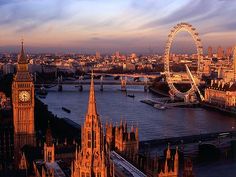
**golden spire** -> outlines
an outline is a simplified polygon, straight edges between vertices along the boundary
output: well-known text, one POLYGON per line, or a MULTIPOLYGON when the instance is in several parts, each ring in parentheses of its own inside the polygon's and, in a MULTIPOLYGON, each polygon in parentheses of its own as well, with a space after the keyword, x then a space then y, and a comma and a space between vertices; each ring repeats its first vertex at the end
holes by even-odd
POLYGON ((24 41, 22 38, 21 43, 21 51, 18 61, 18 63, 21 63, 26 64, 27 62, 27 60, 25 56, 24 49, 24 41))
POLYGON ((166 153, 166 159, 170 159, 171 157, 170 144, 168 142, 168 147, 166 153))
POLYGON ((88 108, 87 115, 97 115, 96 103, 95 94, 94 87, 93 72, 92 70, 91 79, 90 92, 89 97, 88 108))

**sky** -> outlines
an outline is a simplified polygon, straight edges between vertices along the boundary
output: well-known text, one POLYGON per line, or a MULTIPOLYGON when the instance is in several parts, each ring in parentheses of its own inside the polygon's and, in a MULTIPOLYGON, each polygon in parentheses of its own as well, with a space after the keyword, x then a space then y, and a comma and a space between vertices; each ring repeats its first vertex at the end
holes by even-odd
MULTIPOLYGON (((73 52, 77 53, 82 52, 94 52, 97 50, 103 52, 113 52, 117 50, 124 52, 135 52, 139 53, 146 52, 151 52, 164 53, 164 49, 168 34, 175 25, 181 22, 187 22, 193 25, 199 33, 205 50, 210 45, 214 47, 220 46, 225 47, 236 45, 236 0, 0 0, 0 52, 7 52, 18 51, 21 39, 24 38, 26 49, 29 52, 73 52)), ((173 50, 186 52, 195 50, 194 44, 191 38, 187 33, 177 35, 173 46, 173 50)))

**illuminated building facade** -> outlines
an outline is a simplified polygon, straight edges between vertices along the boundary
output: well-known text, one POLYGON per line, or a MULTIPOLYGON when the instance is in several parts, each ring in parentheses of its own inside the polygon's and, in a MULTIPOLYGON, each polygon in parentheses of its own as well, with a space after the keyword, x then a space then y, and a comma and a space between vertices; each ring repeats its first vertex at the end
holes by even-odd
POLYGON ((161 158, 157 156, 153 158, 148 157, 147 160, 145 170, 148 177, 178 177, 179 173, 179 156, 178 147, 176 147, 175 153, 172 149, 171 151, 169 144, 168 147, 165 153, 165 157, 163 159, 161 156, 161 158))
POLYGON ((210 45, 208 48, 208 58, 212 58, 213 56, 213 49, 210 45))
POLYGON ((183 177, 194 177, 193 170, 193 166, 192 162, 190 158, 187 158, 184 162, 184 166, 183 177))
POLYGON ((81 151, 80 148, 78 153, 76 149, 76 153, 75 155, 76 157, 74 162, 72 162, 71 175, 71 177, 107 177, 112 176, 109 166, 110 161, 109 163, 108 155, 105 151, 104 139, 102 125, 100 118, 97 112, 95 96, 94 87, 94 85, 93 76, 91 80, 90 93, 89 98, 88 109, 83 127, 82 128, 82 144, 81 142, 82 146, 81 151))
POLYGON ((223 81, 219 81, 217 80, 213 81, 212 79, 211 84, 208 88, 205 89, 205 101, 212 104, 219 106, 226 107, 231 107, 236 106, 236 83, 234 82, 230 82, 226 83, 223 81))
POLYGON ((113 126, 112 123, 107 123, 106 126, 106 142, 109 149, 113 150, 113 149, 119 152, 128 156, 129 157, 135 157, 136 154, 138 154, 139 146, 138 127, 134 128, 134 126, 132 126, 130 131, 128 131, 127 123, 122 121, 121 120, 120 125, 113 126))
POLYGON ((217 57, 218 59, 222 59, 224 56, 224 51, 222 47, 220 45, 217 49, 217 57))
POLYGON ((19 160, 21 149, 25 144, 34 146, 36 144, 35 141, 35 137, 34 114, 34 105, 35 107, 34 98, 34 87, 33 80, 28 70, 28 61, 26 56, 24 52, 23 41, 22 44, 21 52, 18 58, 17 72, 14 78, 12 85, 12 96, 13 112, 14 134, 14 144, 15 150, 16 164, 18 164, 19 160))

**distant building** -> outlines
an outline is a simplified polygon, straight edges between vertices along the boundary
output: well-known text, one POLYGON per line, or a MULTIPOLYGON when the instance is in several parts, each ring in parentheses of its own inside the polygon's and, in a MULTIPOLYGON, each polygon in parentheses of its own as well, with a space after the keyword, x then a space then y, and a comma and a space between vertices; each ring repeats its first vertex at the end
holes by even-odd
POLYGON ((10 110, 12 108, 10 98, 7 98, 6 95, 2 92, 0 92, 0 111, 1 109, 6 110, 10 110))
POLYGON ((8 170, 13 168, 12 163, 13 165, 14 159, 14 133, 12 115, 12 111, 11 107, 7 107, 5 106, 9 99, 7 98, 6 97, 4 93, 0 92, 0 116, 0 171, 8 169, 8 170))
POLYGON ((43 65, 42 68, 42 72, 47 73, 56 73, 57 71, 57 67, 54 65, 43 65))
POLYGON ((226 51, 226 57, 229 58, 232 56, 232 47, 228 47, 226 51))
POLYGON ((47 162, 53 163, 55 160, 55 149, 53 141, 53 137, 52 136, 50 127, 48 127, 46 134, 46 142, 44 144, 44 161, 47 162))
POLYGON ((230 68, 226 67, 222 68, 224 67, 221 67, 217 69, 218 73, 218 78, 222 79, 225 83, 232 82, 236 81, 235 80, 235 77, 234 70, 230 68))
POLYGON ((133 59, 135 59, 137 57, 136 53, 133 53, 129 56, 133 59))
POLYGON ((195 177, 193 173, 193 166, 192 162, 190 158, 187 158, 184 162, 184 166, 183 177, 195 177))
POLYGON ((224 56, 224 51, 222 47, 220 45, 217 49, 217 57, 218 59, 222 59, 224 56))
POLYGON ((115 57, 118 58, 120 58, 120 52, 118 51, 115 52, 115 57))
POLYGON ((46 141, 44 144, 44 149, 43 147, 44 153, 44 159, 42 160, 35 160, 33 163, 34 173, 35 173, 37 177, 70 177, 69 168, 63 161, 59 160, 55 160, 55 146, 53 142, 53 138, 52 136, 50 127, 48 127, 46 134, 46 141))
POLYGON ((236 46, 234 47, 233 56, 233 63, 234 77, 234 81, 236 81, 236 46))
POLYGON ((203 73, 206 75, 210 75, 211 74, 211 70, 210 66, 211 64, 211 60, 209 59, 205 59, 202 61, 203 65, 203 73))
POLYGON ((96 51, 96 59, 100 59, 101 57, 101 55, 99 51, 96 51))
POLYGON ((213 50, 211 46, 209 46, 208 49, 208 58, 212 58, 213 56, 213 50))
POLYGON ((153 159, 151 159, 147 158, 147 163, 148 165, 146 169, 148 177, 178 177, 179 173, 179 160, 178 149, 177 147, 174 153, 172 150, 171 151, 169 144, 168 147, 166 151, 164 159, 162 158, 158 158, 157 156, 153 159))
POLYGON ((120 125, 117 125, 113 126, 112 123, 106 123, 106 138, 107 146, 108 146, 110 150, 115 150, 125 155, 131 159, 135 157, 138 153, 139 149, 139 145, 138 128, 134 128, 134 126, 132 126, 130 131, 128 131, 127 123, 122 121, 121 120, 120 125))
POLYGON ((160 172, 157 176, 158 177, 178 177, 179 171, 179 161, 178 152, 178 148, 176 148, 176 151, 174 156, 170 154, 172 153, 171 152, 169 147, 169 145, 166 153, 166 157, 165 161, 164 168, 162 168, 160 172))
POLYGON ((15 71, 15 66, 14 65, 10 63, 7 63, 3 65, 3 73, 4 75, 9 74, 13 74, 15 71))
POLYGON ((42 73, 42 65, 40 64, 29 64, 28 66, 30 74, 31 73, 36 73, 34 72, 42 73))
POLYGON ((205 89, 205 101, 211 104, 224 107, 235 107, 236 105, 236 82, 232 82, 226 83, 223 81, 213 80, 212 79, 211 84, 208 88, 205 89))
POLYGON ((135 65, 131 63, 124 63, 123 66, 123 70, 135 70, 135 65))

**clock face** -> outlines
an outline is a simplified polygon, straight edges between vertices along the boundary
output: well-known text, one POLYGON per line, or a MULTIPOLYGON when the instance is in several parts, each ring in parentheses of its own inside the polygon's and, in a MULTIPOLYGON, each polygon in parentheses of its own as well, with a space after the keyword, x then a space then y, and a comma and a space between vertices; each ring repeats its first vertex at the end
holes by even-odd
POLYGON ((27 91, 22 91, 19 93, 19 97, 20 101, 25 102, 29 101, 30 99, 30 93, 27 91))

